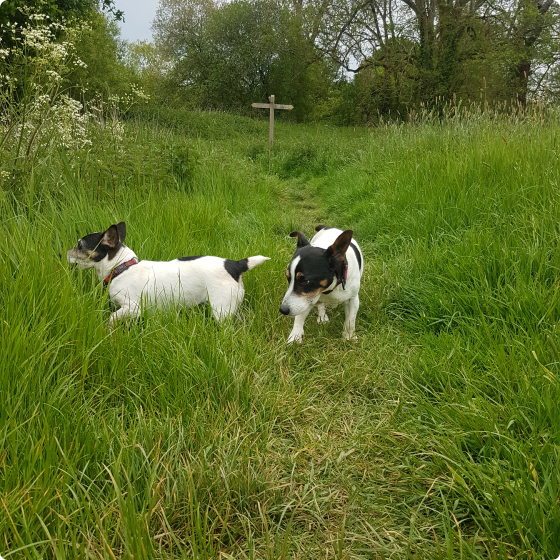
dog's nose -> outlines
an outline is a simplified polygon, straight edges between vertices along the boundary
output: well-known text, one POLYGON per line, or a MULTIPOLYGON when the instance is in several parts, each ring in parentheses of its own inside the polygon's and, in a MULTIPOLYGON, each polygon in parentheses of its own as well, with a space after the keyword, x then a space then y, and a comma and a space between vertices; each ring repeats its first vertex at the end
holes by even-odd
POLYGON ((284 304, 280 307, 280 312, 285 315, 288 315, 289 313, 289 306, 288 306, 284 304))

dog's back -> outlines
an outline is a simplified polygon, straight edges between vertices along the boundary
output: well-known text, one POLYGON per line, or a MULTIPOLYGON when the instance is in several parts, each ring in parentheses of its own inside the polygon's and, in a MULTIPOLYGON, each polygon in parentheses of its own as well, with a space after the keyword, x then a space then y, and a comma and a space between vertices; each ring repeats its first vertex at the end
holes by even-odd
POLYGON ((140 304, 140 299, 143 304, 158 307, 171 303, 190 306, 200 304, 209 300, 215 317, 220 320, 236 311, 244 296, 242 274, 269 259, 259 255, 236 261, 213 256, 182 257, 171 261, 140 261, 135 268, 135 273, 116 278, 110 285, 110 295, 117 305, 132 307, 140 304))

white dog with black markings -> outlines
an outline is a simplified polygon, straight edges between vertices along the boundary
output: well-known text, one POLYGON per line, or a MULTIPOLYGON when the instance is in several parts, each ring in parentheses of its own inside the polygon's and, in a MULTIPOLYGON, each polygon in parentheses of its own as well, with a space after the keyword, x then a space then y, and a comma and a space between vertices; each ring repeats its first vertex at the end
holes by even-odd
POLYGON ((298 231, 291 232, 290 237, 297 237, 297 249, 286 271, 286 275, 289 285, 280 308, 282 314, 295 317, 293 328, 288 339, 288 343, 301 342, 304 334, 304 322, 313 307, 318 306, 318 323, 327 322, 326 308, 344 304, 345 316, 343 335, 346 340, 355 339, 355 323, 359 305, 359 293, 361 278, 363 271, 363 257, 357 242, 352 239, 353 230, 344 231, 319 225, 315 228, 317 232, 309 243, 304 234, 298 231))
POLYGON ((110 316, 110 325, 121 318, 138 316, 143 308, 159 308, 170 303, 192 306, 209 301, 215 319, 221 321, 235 313, 244 298, 242 274, 270 259, 259 255, 236 261, 212 256, 199 256, 183 257, 170 261, 139 261, 134 251, 125 245, 126 227, 124 221, 109 227, 106 231, 89 234, 79 240, 75 247, 67 251, 67 261, 76 264, 82 269, 94 268, 98 277, 108 289, 110 299, 119 309, 110 316))

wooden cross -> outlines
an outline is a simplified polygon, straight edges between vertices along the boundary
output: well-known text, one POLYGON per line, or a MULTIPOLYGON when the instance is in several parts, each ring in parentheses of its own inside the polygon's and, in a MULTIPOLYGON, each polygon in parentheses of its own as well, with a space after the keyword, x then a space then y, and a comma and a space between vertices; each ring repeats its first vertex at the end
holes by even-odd
POLYGON ((274 122, 274 109, 292 110, 293 106, 291 105, 275 104, 275 96, 271 95, 269 98, 270 103, 253 103, 251 107, 258 108, 270 108, 269 129, 269 144, 272 145, 273 144, 274 122))

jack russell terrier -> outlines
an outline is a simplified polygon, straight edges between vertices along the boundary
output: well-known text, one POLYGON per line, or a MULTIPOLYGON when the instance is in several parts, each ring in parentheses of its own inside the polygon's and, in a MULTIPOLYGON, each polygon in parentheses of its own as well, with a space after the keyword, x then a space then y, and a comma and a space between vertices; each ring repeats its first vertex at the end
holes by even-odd
POLYGON ((289 286, 280 308, 281 313, 295 318, 293 328, 288 339, 288 343, 301 342, 304 334, 303 324, 312 307, 318 306, 318 323, 328 322, 328 318, 325 312, 326 307, 334 307, 344 302, 345 318, 343 337, 348 340, 357 338, 354 333, 356 316, 359 308, 359 299, 358 295, 363 268, 363 256, 357 243, 352 240, 353 230, 344 231, 319 225, 315 228, 317 232, 310 243, 302 232, 294 231, 289 235, 297 238, 297 249, 286 271, 289 286))
POLYGON ((133 250, 123 244, 126 234, 126 227, 123 221, 102 232, 92 233, 80 239, 75 247, 67 251, 67 262, 76 264, 82 269, 94 268, 100 281, 107 287, 110 299, 119 309, 110 316, 109 324, 126 317, 138 317, 143 307, 158 308, 170 303, 181 304, 191 307, 209 300, 215 320, 221 321, 235 313, 244 298, 242 274, 270 259, 259 255, 236 261, 212 256, 196 256, 184 257, 169 261, 139 261, 133 250))

